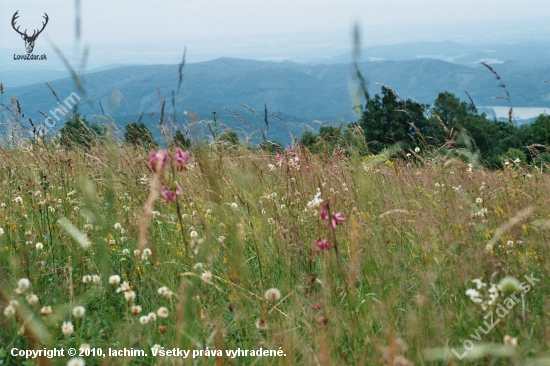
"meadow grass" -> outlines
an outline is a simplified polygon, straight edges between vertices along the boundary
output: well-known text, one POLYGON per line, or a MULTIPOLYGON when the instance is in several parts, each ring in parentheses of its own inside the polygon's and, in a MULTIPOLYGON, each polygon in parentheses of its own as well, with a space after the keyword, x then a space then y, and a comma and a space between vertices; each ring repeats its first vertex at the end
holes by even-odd
POLYGON ((1 153, 0 228, 0 363, 7 365, 37 364, 66 365, 72 357, 27 359, 11 357, 11 349, 75 348, 144 350, 147 356, 127 357, 84 356, 87 365, 501 365, 546 364, 550 355, 550 322, 549 277, 550 180, 547 174, 512 163, 497 172, 417 150, 398 158, 310 154, 297 146, 278 156, 238 147, 229 150, 207 145, 193 148, 189 162, 174 163, 175 149, 169 148, 169 166, 149 165, 149 150, 104 140, 88 150, 66 149, 53 143, 35 144, 29 152, 6 146, 1 153), (462 343, 486 321, 483 317, 505 299, 502 287, 495 302, 487 303, 490 287, 508 275, 526 283, 525 275, 540 279, 496 326, 481 338, 461 361, 450 350, 463 354, 462 343), (210 356, 211 350, 282 350, 282 357, 210 356), (194 358, 152 356, 151 347, 203 351, 201 356, 194 358), (175 202, 163 199, 159 192, 177 185, 183 190, 175 202), (476 303, 465 291, 477 286, 472 280, 481 278, 479 290, 483 303, 476 303))

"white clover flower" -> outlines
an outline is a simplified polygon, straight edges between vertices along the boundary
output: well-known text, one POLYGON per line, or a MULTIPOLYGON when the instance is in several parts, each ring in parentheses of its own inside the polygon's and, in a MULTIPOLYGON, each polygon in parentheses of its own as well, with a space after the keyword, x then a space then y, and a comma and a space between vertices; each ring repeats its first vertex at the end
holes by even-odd
POLYGON ((61 328, 62 333, 66 336, 69 336, 73 333, 74 329, 74 328, 71 322, 69 321, 65 321, 67 322, 64 322, 61 328))
POLYGON ((23 199, 19 196, 15 198, 14 197, 13 202, 21 204, 23 204, 23 199))
POLYGON ((415 147, 414 151, 416 152, 414 153, 419 153, 420 152, 420 148, 419 147, 415 147))
POLYGON ((6 203, 1 203, 0 206, 1 208, 5 208, 6 207, 6 203))
POLYGON ((39 300, 38 296, 34 294, 28 294, 26 298, 27 300, 30 305, 34 305, 38 304, 39 300))
POLYGON ((125 255, 129 255, 129 251, 130 253, 129 249, 126 248, 122 250, 122 254, 125 255))
POLYGON ((125 291, 124 294, 125 300, 128 302, 134 301, 136 295, 135 292, 130 290, 131 291, 125 291))
POLYGON ((157 310, 157 314, 159 318, 167 318, 169 316, 169 312, 167 308, 165 307, 161 307, 157 310))
POLYGON ((47 316, 51 314, 52 312, 52 307, 50 306, 45 306, 41 308, 40 312, 43 316, 47 316))
POLYGON ((146 324, 150 321, 149 320, 148 316, 141 316, 139 320, 141 324, 145 325, 146 324))
POLYGON ((95 285, 99 286, 101 283, 101 279, 99 275, 92 275, 92 281, 94 284, 95 285))
POLYGON ((154 312, 150 312, 147 316, 148 317, 148 321, 151 322, 157 321, 156 320, 157 316, 156 315, 154 312))
POLYGON ((133 315, 137 315, 142 312, 142 307, 138 305, 134 305, 131 307, 131 311, 133 315))
POLYGON ((135 249, 137 250, 134 250, 134 256, 136 257, 140 256, 141 253, 139 249, 135 249))
POLYGON ((173 292, 170 290, 165 286, 158 288, 158 294, 168 299, 173 295, 173 292))
POLYGON ((278 289, 274 288, 271 288, 267 290, 264 295, 265 299, 271 302, 274 302, 280 299, 281 295, 280 291, 278 289))
POLYGON ((109 284, 116 286, 120 284, 121 280, 121 277, 118 275, 113 275, 109 277, 109 284))
POLYGON ((3 236, 4 234, 4 229, 2 228, 0 228, 0 236, 3 236))
POLYGON ((82 283, 88 283, 92 281, 92 279, 91 275, 84 275, 82 278, 82 283))
POLYGON ((475 201, 478 205, 479 204, 483 203, 483 199, 479 197, 478 198, 477 197, 475 201))
POLYGON ((487 244, 485 248, 487 251, 491 251, 493 248, 494 247, 490 244, 487 244))
POLYGON ((18 282, 18 288, 22 290, 27 290, 30 286, 30 281, 26 278, 21 278, 18 282))
POLYGON ((67 366, 85 366, 85 360, 79 357, 74 357, 68 360, 70 361, 67 362, 67 366))
POLYGON ((196 263, 193 267, 193 269, 197 270, 199 269, 203 269, 204 266, 203 263, 200 262, 196 263))
POLYGON ((510 240, 508 240, 506 244, 509 248, 510 247, 514 246, 514 241, 510 240))
POLYGON ((85 308, 82 306, 77 306, 75 307, 74 307, 72 312, 74 317, 78 319, 84 317, 85 313, 85 308))
POLYGON ((122 227, 120 223, 115 223, 114 228, 116 230, 122 230, 122 227))
POLYGON ((234 202, 229 205, 234 209, 237 209, 238 207, 237 203, 234 202))
POLYGON ((206 271, 202 273, 200 277, 204 282, 211 282, 212 278, 212 273, 210 271, 206 271))
POLYGON ((3 313, 6 318, 10 318, 16 315, 16 310, 14 306, 10 304, 5 308, 4 309, 3 313))
POLYGON ((42 250, 43 248, 43 244, 39 242, 35 244, 36 251, 37 250, 42 250))
POLYGON ((196 238, 198 237, 198 233, 197 232, 193 230, 194 231, 191 231, 189 235, 190 235, 191 238, 196 238))

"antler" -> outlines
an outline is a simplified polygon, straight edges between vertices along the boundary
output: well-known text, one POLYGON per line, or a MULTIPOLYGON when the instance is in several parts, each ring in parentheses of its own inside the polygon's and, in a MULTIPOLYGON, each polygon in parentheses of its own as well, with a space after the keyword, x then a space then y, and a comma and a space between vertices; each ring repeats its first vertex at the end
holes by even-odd
POLYGON ((16 11, 12 18, 12 26, 14 30, 18 33, 23 36, 26 36, 26 30, 25 33, 21 33, 19 30, 19 25, 16 29, 16 20, 19 16, 18 15, 18 11, 16 11))
POLYGON ((29 38, 35 38, 43 31, 46 26, 48 22, 49 18, 47 14, 48 13, 45 13, 44 18, 45 18, 45 22, 43 22, 43 26, 41 30, 37 32, 37 30, 34 31, 32 36, 29 38))

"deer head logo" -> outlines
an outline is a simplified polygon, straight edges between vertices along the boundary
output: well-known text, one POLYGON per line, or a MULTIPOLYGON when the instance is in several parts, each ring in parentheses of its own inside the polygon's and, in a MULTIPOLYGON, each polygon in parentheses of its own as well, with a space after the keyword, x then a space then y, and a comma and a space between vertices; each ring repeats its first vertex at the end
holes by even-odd
POLYGON ((45 20, 42 25, 42 29, 38 30, 36 29, 30 37, 27 33, 27 30, 24 32, 19 31, 19 25, 16 29, 16 20, 19 16, 17 10, 12 19, 12 26, 15 31, 20 34, 22 38, 25 42, 25 46, 28 54, 32 53, 34 48, 35 42, 39 34, 43 31, 47 24, 49 19, 48 14, 47 16, 46 12, 44 16, 45 20))

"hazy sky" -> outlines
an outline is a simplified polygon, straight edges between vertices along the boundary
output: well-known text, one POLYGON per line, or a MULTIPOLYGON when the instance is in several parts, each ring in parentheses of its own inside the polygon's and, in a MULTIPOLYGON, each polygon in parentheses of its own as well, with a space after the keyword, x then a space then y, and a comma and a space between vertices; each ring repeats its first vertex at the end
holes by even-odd
MULTIPOLYGON (((350 47, 349 35, 353 24, 357 22, 365 29, 364 42, 369 43, 392 41, 392 32, 412 35, 415 24, 427 35, 438 33, 438 29, 443 27, 457 34, 468 29, 454 31, 449 26, 456 23, 497 20, 503 20, 492 32, 510 32, 510 26, 504 19, 550 18, 550 8, 548 0, 276 0, 171 0, 157 1, 135 0, 81 0, 82 32, 82 43, 96 50, 109 45, 143 45, 143 53, 152 52, 158 55, 159 49, 152 50, 151 45, 156 45, 170 56, 175 49, 179 54, 184 45, 189 46, 188 51, 202 47, 227 47, 248 49, 256 47, 254 40, 263 37, 278 36, 281 44, 297 42, 308 43, 308 36, 321 35, 316 41, 322 46, 322 40, 342 43, 347 37, 348 41, 343 47, 350 47)), ((41 25, 43 13, 49 14, 49 23, 37 43, 45 47, 44 38, 48 38, 56 44, 64 47, 72 45, 75 38, 75 0, 8 0, 0 2, 0 49, 20 48, 24 54, 22 41, 11 28, 11 16, 19 9, 18 25, 23 29, 28 28, 30 33, 41 25)))

